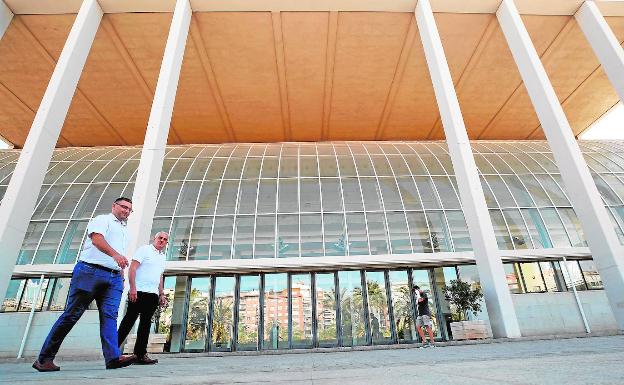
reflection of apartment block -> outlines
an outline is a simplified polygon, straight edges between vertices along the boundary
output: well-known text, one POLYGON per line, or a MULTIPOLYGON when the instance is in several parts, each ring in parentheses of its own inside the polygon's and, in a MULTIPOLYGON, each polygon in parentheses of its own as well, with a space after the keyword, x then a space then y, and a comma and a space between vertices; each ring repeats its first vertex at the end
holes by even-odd
MULTIPOLYGON (((265 292, 264 305, 265 319, 274 321, 284 326, 288 324, 288 293, 287 289, 279 291, 271 291, 265 292)), ((265 321, 265 327, 270 326, 265 321)))
MULTIPOLYGON (((326 307, 323 299, 325 298, 326 292, 321 289, 317 289, 317 309, 318 329, 323 330, 330 327, 335 326, 336 320, 336 314, 333 306, 326 307)), ((329 294, 334 294, 330 292, 329 294)))
POLYGON ((243 292, 240 294, 239 315, 239 322, 244 325, 249 332, 256 332, 258 328, 259 310, 259 291, 251 291, 249 292, 243 292))
POLYGON ((305 336, 310 336, 312 333, 312 312, 311 289, 309 285, 306 285, 300 282, 293 282, 292 289, 292 314, 293 330, 302 330, 305 336))

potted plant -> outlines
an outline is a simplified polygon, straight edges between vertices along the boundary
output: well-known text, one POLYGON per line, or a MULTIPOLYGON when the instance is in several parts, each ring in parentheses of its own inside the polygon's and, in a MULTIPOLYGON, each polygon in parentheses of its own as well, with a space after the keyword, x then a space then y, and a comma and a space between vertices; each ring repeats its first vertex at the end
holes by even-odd
POLYGON ((444 293, 446 298, 453 306, 452 318, 454 322, 451 323, 451 332, 454 340, 469 339, 489 338, 491 334, 488 323, 483 320, 468 320, 468 313, 477 314, 481 309, 481 301, 483 297, 481 289, 478 285, 473 286, 469 283, 459 279, 455 280, 451 280, 449 285, 444 286, 444 293))

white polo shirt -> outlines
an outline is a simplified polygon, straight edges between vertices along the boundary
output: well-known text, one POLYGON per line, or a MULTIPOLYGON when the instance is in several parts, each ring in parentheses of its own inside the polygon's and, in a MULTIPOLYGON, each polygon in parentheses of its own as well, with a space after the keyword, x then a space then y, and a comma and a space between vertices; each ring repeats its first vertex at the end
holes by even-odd
POLYGON ((138 291, 149 293, 159 294, 159 289, 160 279, 165 267, 165 258, 164 249, 160 253, 151 243, 138 248, 131 260, 141 263, 140 264, 136 271, 135 282, 137 292, 138 291))
MULTIPOLYGON (((90 235, 94 233, 98 233, 104 236, 104 238, 111 247, 121 255, 125 255, 128 239, 127 227, 126 223, 119 220, 111 213, 97 216, 90 221, 87 228, 87 234, 90 235)), ((87 236, 82 250, 80 254, 79 260, 85 262, 91 263, 117 270, 121 270, 115 260, 95 247, 92 242, 90 236, 87 236)))

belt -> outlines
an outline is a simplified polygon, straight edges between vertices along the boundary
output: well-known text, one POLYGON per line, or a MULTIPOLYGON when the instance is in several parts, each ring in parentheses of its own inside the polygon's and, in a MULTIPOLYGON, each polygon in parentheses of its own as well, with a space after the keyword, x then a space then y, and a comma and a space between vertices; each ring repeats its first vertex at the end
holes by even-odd
POLYGON ((122 271, 118 270, 102 266, 97 264, 81 261, 80 262, 91 267, 98 269, 115 274, 120 274, 121 272, 122 271))

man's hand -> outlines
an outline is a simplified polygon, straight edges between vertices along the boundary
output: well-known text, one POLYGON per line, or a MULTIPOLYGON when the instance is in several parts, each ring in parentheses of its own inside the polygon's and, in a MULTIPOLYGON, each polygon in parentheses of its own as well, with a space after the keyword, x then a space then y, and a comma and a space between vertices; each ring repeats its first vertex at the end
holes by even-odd
POLYGON ((161 307, 163 307, 167 306, 168 302, 167 298, 163 293, 159 295, 159 303, 161 307))
POLYGON ((136 288, 130 288, 129 292, 128 293, 128 297, 130 302, 136 302, 137 298, 137 292, 136 288))
POLYGON ((128 261, 126 257, 120 254, 117 253, 112 256, 112 257, 120 268, 123 270, 123 269, 129 265, 128 261))

